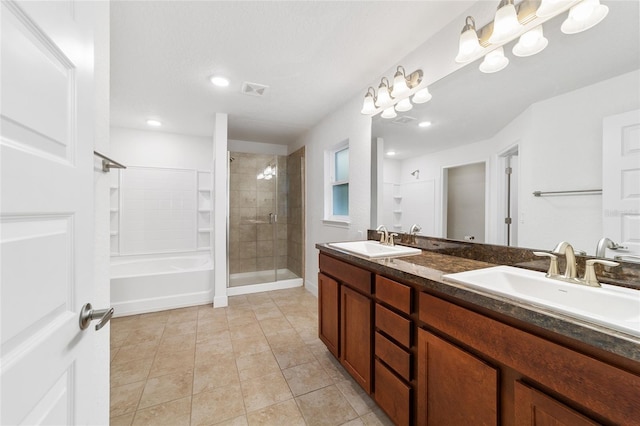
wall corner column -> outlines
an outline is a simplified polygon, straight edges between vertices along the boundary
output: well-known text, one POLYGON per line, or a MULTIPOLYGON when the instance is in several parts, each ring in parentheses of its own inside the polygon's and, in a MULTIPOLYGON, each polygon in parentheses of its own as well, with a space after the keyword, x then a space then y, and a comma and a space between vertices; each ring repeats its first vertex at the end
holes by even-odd
POLYGON ((213 225, 212 244, 214 267, 214 293, 213 304, 214 308, 228 306, 227 285, 227 271, 228 267, 227 250, 228 185, 227 180, 228 169, 227 146, 228 141, 227 122, 228 116, 224 113, 216 113, 214 120, 213 143, 213 225))

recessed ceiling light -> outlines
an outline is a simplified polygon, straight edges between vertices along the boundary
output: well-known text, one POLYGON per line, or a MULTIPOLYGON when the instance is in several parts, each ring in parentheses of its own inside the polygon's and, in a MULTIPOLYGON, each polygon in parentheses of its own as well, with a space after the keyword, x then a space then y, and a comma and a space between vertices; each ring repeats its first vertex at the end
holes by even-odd
POLYGON ((425 121, 418 123, 418 126, 422 128, 425 128, 430 126, 433 124, 429 121, 425 121))
POLYGON ((146 121, 147 125, 154 127, 159 127, 163 124, 158 120, 154 119, 149 119, 146 121))
POLYGON ((210 80, 213 85, 220 87, 225 87, 229 86, 230 83, 228 79, 224 77, 215 75, 210 77, 210 80))
POLYGON ((386 154, 389 156, 395 156, 396 154, 396 152, 394 151, 388 151, 386 154))

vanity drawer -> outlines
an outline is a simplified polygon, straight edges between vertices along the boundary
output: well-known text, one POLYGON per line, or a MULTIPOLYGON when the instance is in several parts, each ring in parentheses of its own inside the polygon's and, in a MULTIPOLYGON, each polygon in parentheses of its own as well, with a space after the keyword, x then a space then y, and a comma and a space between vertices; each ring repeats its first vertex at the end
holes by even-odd
POLYGON ((343 283, 359 291, 368 295, 371 295, 372 291, 372 273, 360 268, 323 254, 320 254, 319 259, 319 265, 320 271, 337 279, 343 283))
POLYGON ((377 360, 375 360, 375 391, 374 396, 375 400, 391 419, 395 425, 410 425, 411 388, 404 383, 398 378, 387 368, 377 360))
POLYGON ((389 305, 409 315, 411 312, 411 287, 380 276, 376 276, 376 298, 380 301, 389 305))
POLYGON ((403 345, 408 349, 411 345, 411 321, 376 303, 375 312, 375 326, 377 328, 403 345))
POLYGON ((383 361, 405 380, 410 381, 411 354, 376 331, 375 336, 375 353, 378 358, 383 361))

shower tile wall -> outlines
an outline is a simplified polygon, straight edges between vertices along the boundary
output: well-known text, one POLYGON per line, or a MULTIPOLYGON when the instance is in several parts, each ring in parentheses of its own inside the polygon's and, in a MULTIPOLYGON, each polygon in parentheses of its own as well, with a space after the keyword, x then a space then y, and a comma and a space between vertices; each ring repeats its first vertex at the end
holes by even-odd
POLYGON ((277 168, 279 187, 278 191, 279 203, 279 211, 274 245, 274 232, 273 225, 269 224, 269 213, 275 213, 274 200, 276 195, 275 180, 257 179, 257 175, 268 165, 273 164, 276 156, 233 152, 229 154, 235 159, 230 164, 230 177, 229 192, 230 206, 229 229, 229 272, 232 274, 268 270, 274 270, 274 248, 277 248, 276 268, 287 268, 287 258, 286 163, 281 161, 277 168))
POLYGON ((304 235, 303 237, 304 221, 304 199, 303 195, 304 179, 304 168, 303 170, 305 152, 305 148, 303 147, 287 157, 288 191, 288 211, 287 234, 287 243, 288 247, 287 256, 287 268, 298 276, 303 278, 304 235))

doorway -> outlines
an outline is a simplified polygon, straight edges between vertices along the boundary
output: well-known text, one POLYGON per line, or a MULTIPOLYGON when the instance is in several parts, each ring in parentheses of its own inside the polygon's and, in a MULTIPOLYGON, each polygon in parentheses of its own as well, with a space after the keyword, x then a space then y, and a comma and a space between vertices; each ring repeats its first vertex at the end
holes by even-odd
POLYGON ((253 153, 229 152, 229 209, 228 232, 228 295, 234 295, 299 286, 303 281, 304 183, 304 154, 296 153, 289 156, 253 153))
POLYGON ((485 163, 483 162, 442 169, 444 186, 443 190, 445 211, 443 215, 445 219, 444 228, 446 232, 445 237, 451 239, 472 241, 481 243, 485 241, 485 163))

